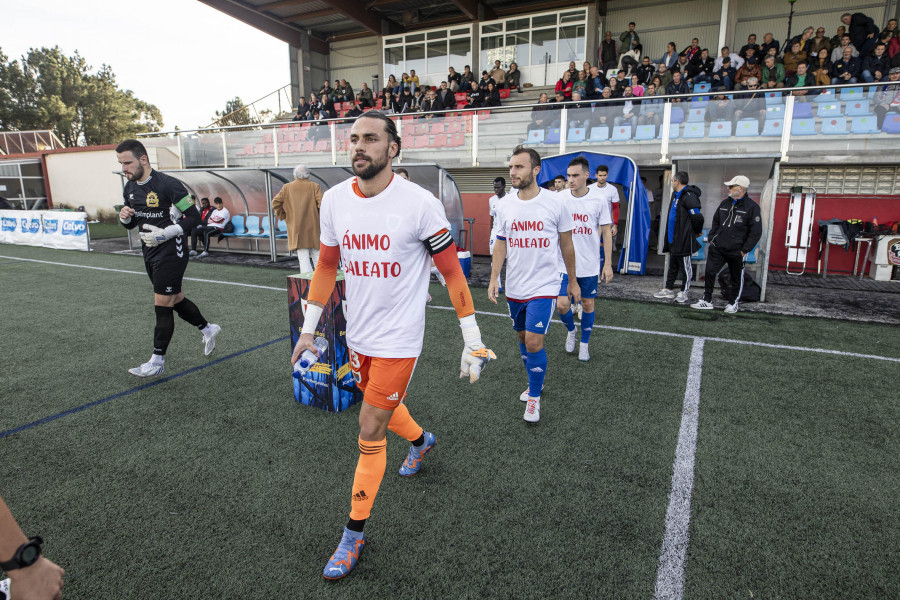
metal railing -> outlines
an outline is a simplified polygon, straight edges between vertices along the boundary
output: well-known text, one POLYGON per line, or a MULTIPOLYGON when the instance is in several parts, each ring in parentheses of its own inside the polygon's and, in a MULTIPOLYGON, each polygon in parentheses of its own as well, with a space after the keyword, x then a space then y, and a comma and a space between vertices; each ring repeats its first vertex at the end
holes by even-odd
POLYGON ((60 148, 65 148, 65 146, 52 130, 34 130, 32 131, 10 131, 0 132, 0 152, 7 155, 12 154, 20 154, 29 153, 60 148))
POLYGON ((272 115, 276 120, 284 112, 293 110, 293 100, 291 96, 291 84, 288 84, 264 96, 242 106, 220 117, 205 128, 219 128, 224 124, 233 124, 238 126, 272 122, 272 120, 267 121, 267 116, 272 115))

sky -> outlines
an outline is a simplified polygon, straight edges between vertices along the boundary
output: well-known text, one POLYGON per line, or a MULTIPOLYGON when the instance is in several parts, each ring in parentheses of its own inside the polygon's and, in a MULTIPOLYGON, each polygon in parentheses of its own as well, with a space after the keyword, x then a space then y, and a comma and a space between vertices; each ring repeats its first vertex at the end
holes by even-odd
POLYGON ((0 47, 10 60, 19 58, 33 48, 58 46, 69 57, 77 50, 96 73, 104 62, 111 66, 120 88, 132 90, 137 98, 157 106, 162 112, 165 130, 190 129, 208 125, 213 119, 216 110, 223 111, 226 101, 236 96, 248 103, 290 83, 288 45, 196 0, 155 0, 140 2, 127 2, 107 0, 0 0, 0 47))

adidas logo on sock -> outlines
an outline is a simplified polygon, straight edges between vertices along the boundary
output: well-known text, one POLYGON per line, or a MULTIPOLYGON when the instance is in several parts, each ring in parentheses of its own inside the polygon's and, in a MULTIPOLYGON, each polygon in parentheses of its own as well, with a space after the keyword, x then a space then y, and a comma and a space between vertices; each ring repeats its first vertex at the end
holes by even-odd
POLYGON ((540 322, 536 324, 535 327, 543 327, 543 323, 541 322, 540 322))
POLYGON ((392 394, 387 398, 390 401, 397 401, 399 398, 399 396, 397 392, 396 392, 392 394))
POLYGON ((353 495, 352 500, 355 501, 363 501, 368 500, 368 496, 366 494, 364 490, 362 490, 353 495))
POLYGON ((535 367, 529 370, 532 372, 539 373, 543 373, 543 369, 540 367, 535 367))

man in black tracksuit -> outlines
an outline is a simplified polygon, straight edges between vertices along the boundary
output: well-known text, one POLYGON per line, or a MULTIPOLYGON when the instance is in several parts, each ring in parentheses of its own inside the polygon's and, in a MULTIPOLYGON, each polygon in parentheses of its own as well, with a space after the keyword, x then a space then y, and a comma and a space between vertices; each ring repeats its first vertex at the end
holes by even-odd
POLYGON ((706 267, 704 296, 701 300, 691 305, 693 308, 709 310, 713 308, 711 301, 716 278, 723 265, 728 265, 731 278, 732 294, 735 300, 724 309, 726 313, 732 314, 738 312, 738 305, 743 286, 744 259, 758 243, 762 234, 761 212, 758 204, 747 195, 749 178, 739 175, 724 184, 729 187, 729 197, 723 200, 716 212, 708 236, 709 243, 706 267))
POLYGON ((697 239, 703 228, 703 217, 701 213, 700 189, 692 185, 688 185, 689 179, 687 172, 677 172, 673 180, 673 192, 666 222, 663 251, 670 254, 667 274, 664 288, 655 294, 654 297, 670 299, 675 298, 676 302, 683 303, 688 300, 688 295, 693 274, 690 256, 701 247, 697 239), (675 296, 674 285, 681 273, 685 285, 675 296))

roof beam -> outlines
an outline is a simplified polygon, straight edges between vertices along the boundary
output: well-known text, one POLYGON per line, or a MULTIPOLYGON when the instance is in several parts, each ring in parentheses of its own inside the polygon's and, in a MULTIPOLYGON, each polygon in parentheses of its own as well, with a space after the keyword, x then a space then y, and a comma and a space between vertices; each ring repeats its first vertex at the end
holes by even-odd
POLYGON ((256 9, 260 11, 266 11, 295 6, 311 2, 316 0, 277 0, 279 1, 270 2, 257 6, 256 9))
MULTIPOLYGON (((468 19, 475 20, 479 20, 479 6, 483 11, 483 17, 485 20, 495 18, 496 15, 490 7, 476 0, 452 0, 452 2, 468 19)), ((520 6, 517 10, 521 10, 520 6)))
POLYGON ((370 0, 366 3, 365 8, 366 10, 370 9, 374 7, 387 5, 398 4, 403 0, 370 0))
POLYGON ((354 0, 325 0, 325 2, 343 16, 352 20, 374 34, 378 35, 382 35, 382 19, 380 15, 369 9, 363 8, 360 3, 354 0))
POLYGON ((301 47, 303 32, 270 16, 263 14, 240 3, 230 0, 199 0, 203 3, 245 23, 278 39, 296 47, 301 47))
POLYGON ((285 17, 281 20, 287 23, 292 22, 300 22, 313 19, 324 16, 336 14, 337 11, 330 9, 323 9, 323 10, 301 13, 285 17))

